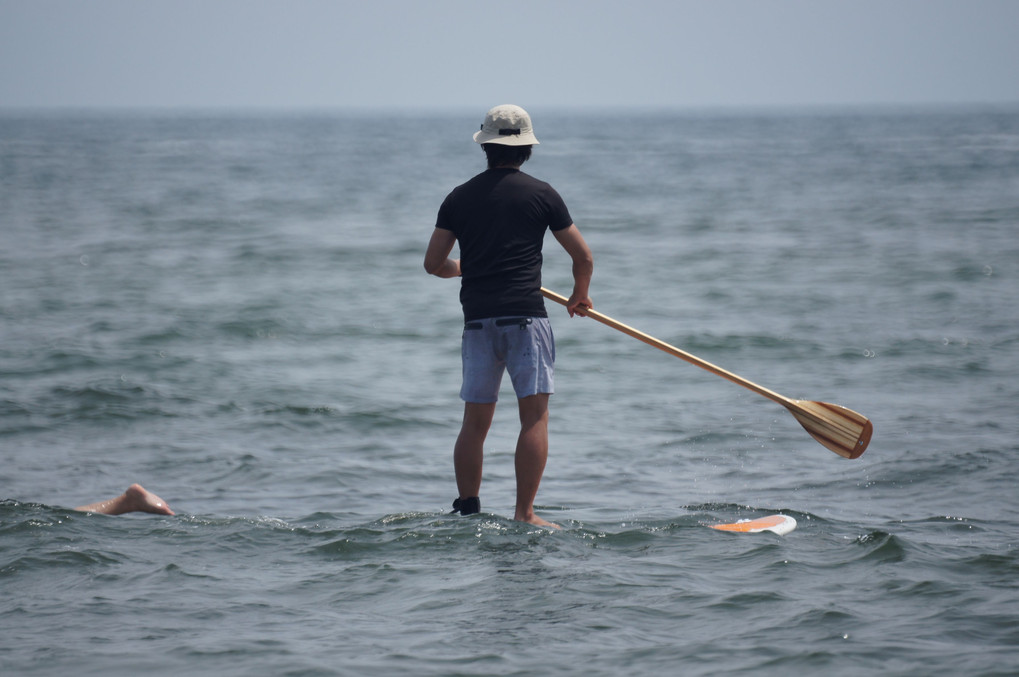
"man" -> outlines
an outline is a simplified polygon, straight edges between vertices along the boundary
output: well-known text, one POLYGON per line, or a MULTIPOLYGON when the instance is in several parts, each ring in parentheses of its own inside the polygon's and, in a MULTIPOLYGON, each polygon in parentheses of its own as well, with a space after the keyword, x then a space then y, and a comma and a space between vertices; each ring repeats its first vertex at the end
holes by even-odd
POLYGON ((534 514, 533 504, 548 457, 548 402, 553 390, 554 341, 540 290, 543 239, 547 228, 572 259, 574 286, 567 308, 571 316, 593 306, 588 293, 593 270, 593 256, 560 196, 550 185, 519 171, 537 142, 528 113, 518 106, 503 105, 490 109, 474 139, 486 153, 489 169, 454 189, 442 203, 423 264, 427 273, 445 278, 462 277, 460 296, 465 322, 462 343, 464 418, 454 449, 454 463, 459 496, 452 507, 463 515, 480 512, 480 491, 484 442, 493 420, 502 372, 509 372, 518 401, 521 428, 515 452, 517 491, 514 519, 532 524, 558 528, 534 514), (448 258, 458 242, 461 259, 448 258))

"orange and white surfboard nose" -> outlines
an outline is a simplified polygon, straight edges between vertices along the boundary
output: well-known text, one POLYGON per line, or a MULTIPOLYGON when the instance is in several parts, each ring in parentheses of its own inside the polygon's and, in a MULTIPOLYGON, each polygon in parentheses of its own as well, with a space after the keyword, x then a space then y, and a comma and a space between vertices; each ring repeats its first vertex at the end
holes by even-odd
POLYGON ((793 517, 785 515, 772 515, 750 520, 741 520, 734 523, 714 525, 709 526, 717 530, 741 533, 758 533, 764 531, 769 531, 781 535, 787 534, 796 528, 797 522, 793 517))

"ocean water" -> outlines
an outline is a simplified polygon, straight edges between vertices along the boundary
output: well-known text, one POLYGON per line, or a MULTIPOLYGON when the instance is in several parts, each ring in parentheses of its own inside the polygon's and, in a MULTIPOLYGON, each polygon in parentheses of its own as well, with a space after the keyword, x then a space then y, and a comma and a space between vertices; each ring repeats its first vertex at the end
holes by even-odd
MULTIPOLYGON (((817 444, 781 406, 613 330, 549 304, 558 343, 557 393, 552 399, 550 460, 538 498, 539 513, 563 526, 558 533, 511 522, 516 411, 507 382, 487 448, 482 515, 448 516, 454 493, 451 452, 460 419, 458 283, 425 276, 421 263, 438 205, 449 189, 482 169, 483 156, 469 139, 483 110, 432 114, 7 112, 0 115, 0 668, 4 675, 552 675, 656 673, 691 675, 1019 675, 1019 416, 1019 109, 966 108, 619 113, 595 118, 567 111, 532 110, 541 143, 525 170, 556 185, 597 256, 592 298, 597 310, 786 396, 839 403, 870 417, 876 429, 869 450, 858 460, 842 459, 817 444), (136 481, 168 500, 178 516, 84 514, 72 507, 118 494, 136 481), (800 528, 786 536, 721 534, 705 525, 777 512, 795 516, 800 528)), ((569 260, 548 237, 544 285, 569 293, 569 260)))

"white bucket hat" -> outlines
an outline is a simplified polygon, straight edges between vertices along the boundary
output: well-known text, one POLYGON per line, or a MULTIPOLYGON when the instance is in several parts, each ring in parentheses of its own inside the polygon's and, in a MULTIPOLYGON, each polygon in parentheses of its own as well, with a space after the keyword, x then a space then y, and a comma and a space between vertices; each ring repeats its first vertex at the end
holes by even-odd
POLYGON ((518 106, 506 104, 491 108, 486 115, 480 131, 474 134, 474 141, 480 144, 492 143, 513 146, 536 145, 540 143, 534 135, 530 117, 524 109, 518 106))

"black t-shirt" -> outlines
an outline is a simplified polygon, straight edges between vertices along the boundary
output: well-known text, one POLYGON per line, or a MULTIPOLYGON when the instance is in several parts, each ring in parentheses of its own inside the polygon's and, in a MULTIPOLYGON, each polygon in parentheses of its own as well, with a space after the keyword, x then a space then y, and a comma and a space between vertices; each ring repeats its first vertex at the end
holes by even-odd
POLYGON ((563 200, 550 185, 515 169, 489 169, 454 189, 446 198, 439 209, 436 227, 452 231, 456 236, 460 247, 462 279, 460 297, 466 321, 503 316, 546 317, 541 290, 542 245, 546 229, 559 230, 569 227, 573 222, 563 200))

